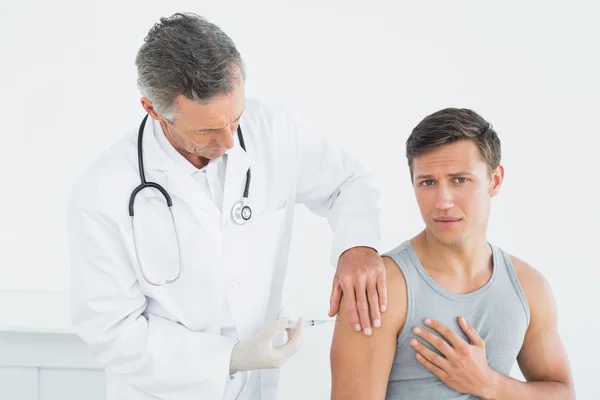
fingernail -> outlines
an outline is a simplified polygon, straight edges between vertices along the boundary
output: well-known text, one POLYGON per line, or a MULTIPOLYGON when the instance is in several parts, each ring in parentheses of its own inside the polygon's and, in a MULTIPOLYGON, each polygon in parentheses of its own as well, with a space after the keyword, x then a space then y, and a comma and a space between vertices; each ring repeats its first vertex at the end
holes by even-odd
POLYGON ((374 320, 374 326, 378 328, 381 326, 381 323, 379 319, 375 319, 377 320, 374 320))
POLYGON ((424 323, 428 325, 432 324, 431 323, 431 321, 428 317, 427 319, 425 319, 424 323))
POLYGON ((421 333, 421 329, 419 327, 415 327, 414 329, 414 333, 418 334, 421 333))
POLYGON ((364 332, 367 336, 370 335, 371 335, 372 331, 373 330, 369 327, 367 328, 365 328, 364 332))
POLYGON ((381 311, 384 312, 385 312, 387 308, 386 305, 382 305, 384 306, 381 306, 381 311))
POLYGON ((418 341, 415 339, 413 339, 410 341, 411 345, 416 347, 418 345, 418 341))
POLYGON ((361 331, 361 327, 360 324, 356 324, 355 326, 355 330, 358 332, 359 331, 361 331))

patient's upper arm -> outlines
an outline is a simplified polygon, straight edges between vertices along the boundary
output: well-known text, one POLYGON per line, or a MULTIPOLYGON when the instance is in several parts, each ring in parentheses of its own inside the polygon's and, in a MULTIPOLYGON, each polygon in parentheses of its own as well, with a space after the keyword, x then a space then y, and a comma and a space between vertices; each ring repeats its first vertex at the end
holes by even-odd
POLYGON ((369 336, 354 330, 348 321, 347 311, 343 305, 343 298, 338 317, 340 321, 336 323, 330 352, 332 379, 332 399, 356 400, 361 399, 376 400, 385 398, 388 380, 396 350, 396 342, 405 320, 407 304, 406 293, 406 285, 403 274, 399 268, 391 259, 383 257, 386 269, 388 300, 388 307, 386 312, 382 313, 382 326, 378 328, 373 328, 373 333, 369 336))
POLYGON ((517 257, 510 256, 520 283, 529 305, 531 318, 529 327, 525 336, 522 348, 518 356, 517 361, 525 379, 529 381, 547 381, 562 382, 572 389, 573 383, 571 368, 566 351, 559 334, 556 304, 550 285, 541 273, 517 257))

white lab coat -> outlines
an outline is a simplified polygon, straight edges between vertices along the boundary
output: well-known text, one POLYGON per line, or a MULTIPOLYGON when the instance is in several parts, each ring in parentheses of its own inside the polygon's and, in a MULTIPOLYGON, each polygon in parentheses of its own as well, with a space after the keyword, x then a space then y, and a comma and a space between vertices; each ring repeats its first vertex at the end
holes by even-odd
MULTIPOLYGON (((77 181, 69 198, 68 211, 68 232, 71 261, 71 307, 73 327, 95 356, 106 368, 108 399, 145 400, 154 399, 187 400, 234 399, 237 380, 247 383, 252 375, 254 384, 245 388, 239 399, 275 400, 279 370, 265 370, 228 375, 232 349, 237 340, 248 338, 276 320, 282 309, 282 290, 287 264, 294 206, 301 203, 317 214, 327 218, 334 234, 330 263, 334 264, 344 250, 359 245, 380 248, 380 195, 363 163, 298 126, 285 112, 248 98, 241 122, 247 153, 237 143, 228 153, 222 207, 220 211, 188 174, 164 153, 156 139, 151 118, 146 124, 143 145, 146 179, 162 184, 172 197, 182 258, 182 274, 176 283, 160 287, 151 286, 143 279, 135 253, 128 204, 131 192, 140 182, 137 157, 137 128, 98 158, 77 181), (254 215, 248 224, 240 226, 231 220, 231 207, 242 197, 248 166, 252 172, 249 199, 254 215), (235 322, 237 337, 221 335, 222 311, 226 307, 235 322)), ((174 277, 179 267, 176 243, 171 220, 163 197, 157 190, 145 189, 137 196, 135 204, 135 230, 141 262, 147 275, 155 280, 174 277)))

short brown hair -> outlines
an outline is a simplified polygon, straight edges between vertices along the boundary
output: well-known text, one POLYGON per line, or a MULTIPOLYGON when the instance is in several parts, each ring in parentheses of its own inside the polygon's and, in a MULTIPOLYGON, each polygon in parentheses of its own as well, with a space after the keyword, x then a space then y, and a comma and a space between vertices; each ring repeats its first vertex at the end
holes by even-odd
POLYGON ((414 158, 448 144, 461 140, 472 140, 478 147, 483 161, 487 164, 490 176, 500 163, 501 157, 501 143, 491 124, 475 112, 469 109, 447 108, 427 116, 414 128, 406 142, 406 155, 412 179, 412 163, 414 158))

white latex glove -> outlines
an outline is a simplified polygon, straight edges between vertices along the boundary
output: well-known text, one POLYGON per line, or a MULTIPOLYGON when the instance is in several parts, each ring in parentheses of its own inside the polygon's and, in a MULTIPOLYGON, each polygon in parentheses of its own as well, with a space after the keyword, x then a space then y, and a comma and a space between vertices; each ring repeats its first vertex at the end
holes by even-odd
POLYGON ((282 367, 289 358, 300 348, 303 329, 303 318, 298 319, 296 329, 285 329, 289 319, 283 318, 256 335, 250 339, 241 341, 234 346, 231 358, 230 367, 230 373, 242 371, 282 367), (277 337, 288 331, 288 342, 281 346, 275 346, 273 343, 277 337))

